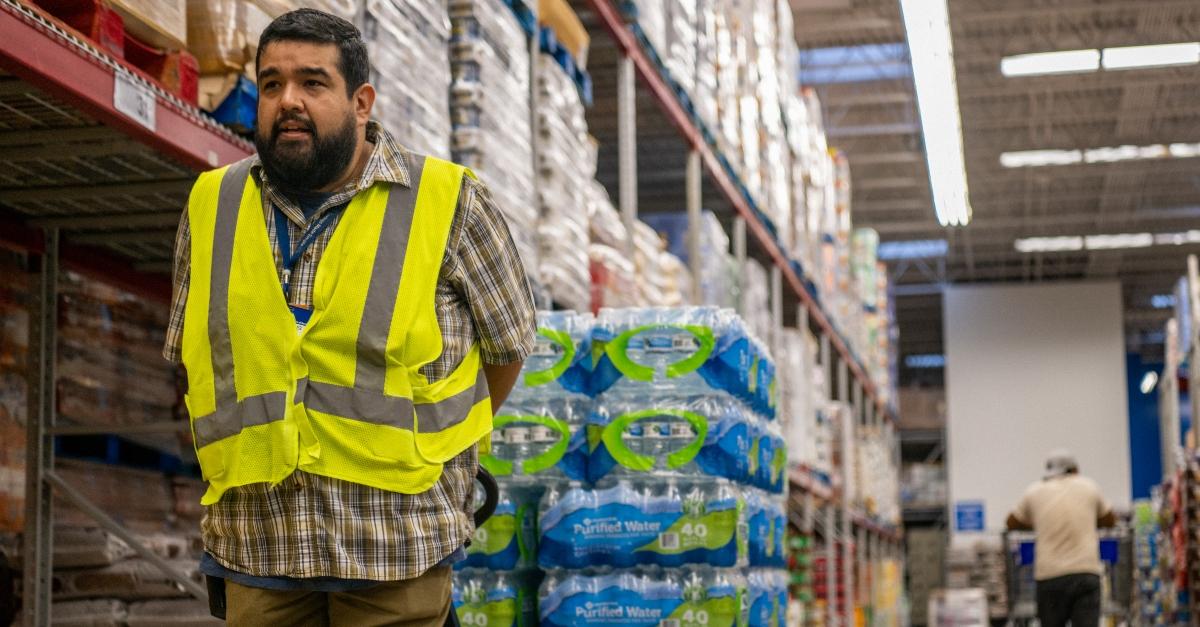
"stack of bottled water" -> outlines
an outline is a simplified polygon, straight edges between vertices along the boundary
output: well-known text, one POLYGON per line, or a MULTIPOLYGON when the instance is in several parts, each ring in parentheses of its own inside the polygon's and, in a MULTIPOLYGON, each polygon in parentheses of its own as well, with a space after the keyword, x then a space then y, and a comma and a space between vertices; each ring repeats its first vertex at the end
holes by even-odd
POLYGON ((478 528, 467 551, 467 560, 458 564, 454 594, 455 607, 461 624, 490 627, 527 626, 537 625, 537 588, 542 576, 537 569, 536 515, 546 485, 586 478, 587 452, 584 426, 591 407, 591 399, 583 393, 587 379, 575 372, 574 365, 586 355, 593 325, 592 315, 568 312, 538 312, 538 339, 509 398, 494 418, 489 451, 481 455, 481 464, 498 479, 499 499, 495 512, 485 524, 478 528))
POLYGON ((459 615, 483 612, 490 625, 524 624, 534 566, 546 571, 536 598, 541 625, 783 625, 787 599, 784 551, 787 523, 784 496, 786 457, 783 439, 773 419, 775 407, 774 367, 767 352, 732 312, 712 307, 602 310, 597 318, 565 311, 539 314, 539 345, 527 362, 518 388, 496 418, 491 451, 481 462, 500 479, 502 500, 495 516, 477 532, 458 580, 459 615), (505 610, 494 609, 494 597, 506 601, 505 610))

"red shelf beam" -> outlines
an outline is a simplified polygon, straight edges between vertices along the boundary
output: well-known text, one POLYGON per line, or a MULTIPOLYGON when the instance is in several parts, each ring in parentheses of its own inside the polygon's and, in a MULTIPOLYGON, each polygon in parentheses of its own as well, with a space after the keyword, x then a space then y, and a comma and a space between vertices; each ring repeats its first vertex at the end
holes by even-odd
POLYGON ((202 117, 196 109, 156 96, 156 130, 151 130, 118 110, 114 105, 115 65, 135 76, 151 80, 138 70, 103 54, 83 48, 24 11, 29 10, 0 0, 0 68, 74 106, 103 123, 199 171, 230 163, 250 155, 252 151, 250 144, 202 117))
POLYGON ((745 220, 749 227, 809 312, 810 318, 824 334, 829 335, 833 347, 848 365, 851 373, 861 384, 867 397, 874 401, 880 413, 894 423, 894 418, 886 404, 880 400, 874 384, 854 357, 845 342, 794 271, 788 258, 746 201, 671 90, 664 81, 657 68, 647 56, 626 23, 624 18, 610 0, 588 0, 589 5, 623 53, 633 61, 641 81, 651 93, 663 112, 691 148, 699 151, 708 173, 734 208, 745 220))

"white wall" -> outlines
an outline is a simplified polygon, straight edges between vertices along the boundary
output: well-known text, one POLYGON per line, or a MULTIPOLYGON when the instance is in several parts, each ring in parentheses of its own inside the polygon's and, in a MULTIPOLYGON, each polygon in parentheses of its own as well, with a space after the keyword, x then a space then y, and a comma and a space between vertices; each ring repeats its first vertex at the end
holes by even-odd
POLYGON ((1082 473, 1096 480, 1107 497, 1118 508, 1128 507, 1130 496, 1128 420, 1121 293, 1118 283, 1069 283, 1028 286, 951 287, 944 293, 944 307, 947 402, 947 451, 951 522, 953 526, 955 502, 983 500, 988 531, 1001 531, 1006 516, 1027 486, 1041 477, 1047 452, 1057 447, 1068 447, 1078 458, 1082 473))

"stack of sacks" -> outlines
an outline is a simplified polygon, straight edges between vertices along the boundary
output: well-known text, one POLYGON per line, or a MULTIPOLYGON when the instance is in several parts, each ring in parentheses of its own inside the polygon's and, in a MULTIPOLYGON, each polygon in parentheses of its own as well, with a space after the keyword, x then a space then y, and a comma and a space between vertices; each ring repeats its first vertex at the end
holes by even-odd
POLYGON ((816 342, 808 331, 788 328, 783 331, 779 356, 777 364, 781 396, 781 416, 790 464, 814 467, 819 463, 816 446, 817 441, 816 432, 817 428, 816 387, 813 383, 813 376, 816 369, 816 342))
POLYGON ((715 130, 718 146, 723 153, 729 156, 736 171, 743 167, 737 156, 741 154, 741 99, 740 68, 747 64, 746 43, 741 20, 738 15, 728 10, 726 6, 730 0, 714 0, 718 5, 714 11, 716 42, 715 54, 717 91, 716 96, 718 122, 715 130))
POLYGON ((762 105, 759 100, 758 90, 766 78, 759 64, 759 40, 764 34, 756 32, 761 12, 761 2, 748 0, 730 0, 740 26, 742 51, 739 56, 737 95, 739 103, 740 143, 740 152, 733 153, 742 167, 741 178, 750 195, 758 205, 762 208, 764 183, 763 175, 764 159, 762 127, 764 123, 762 105))
MULTIPOLYGON (((371 78, 378 91, 373 113, 401 143, 414 151, 449 159, 451 130, 449 94, 451 83, 449 55, 450 21, 444 0, 366 0, 364 35, 372 65, 371 78)), ((324 0, 338 6, 339 11, 353 10, 357 3, 347 0, 324 0)))
POLYGON ((451 65, 453 80, 451 87, 452 159, 471 168, 489 188, 494 200, 505 216, 528 273, 536 277, 538 265, 536 234, 539 215, 534 186, 531 125, 529 52, 525 32, 514 14, 502 0, 451 0, 450 7, 452 28, 451 65))
POLYGON ((666 5, 668 0, 630 0, 628 6, 634 7, 637 23, 656 52, 662 55, 667 48, 667 12, 666 5))
MULTIPOLYGON (((730 251, 730 242, 718 218, 710 211, 701 211, 699 226, 699 274, 696 278, 699 285, 699 304, 734 308, 738 267, 730 251)), ((688 236, 689 226, 686 212, 669 212, 645 215, 644 220, 666 240, 669 252, 679 258, 687 267, 691 267, 690 252, 688 248, 688 236)))
POLYGON ((541 220, 538 229, 539 253, 539 276, 557 303, 571 309, 586 311, 590 309, 591 295, 588 252, 589 232, 587 185, 582 182, 594 180, 596 168, 596 146, 588 135, 583 102, 574 82, 551 56, 543 54, 537 65, 538 130, 541 135, 538 156, 537 186, 541 220))
POLYGON ((665 66, 672 77, 685 91, 693 99, 696 92, 699 13, 696 0, 666 0, 665 5, 665 48, 661 52, 665 66))
POLYGON ((719 128, 718 83, 718 31, 723 28, 724 18, 717 11, 717 0, 698 0, 696 4, 696 47, 695 88, 691 95, 698 116, 707 127, 715 132, 719 128))
POLYGON ((641 303, 635 266, 627 253, 628 233, 619 213, 612 203, 604 186, 597 181, 592 181, 586 188, 590 241, 588 248, 592 288, 591 310, 597 311, 602 307, 619 308, 632 307, 641 303))
POLYGON ((812 273, 816 270, 814 264, 820 241, 814 240, 814 233, 809 230, 808 177, 806 152, 808 143, 809 120, 807 106, 804 100, 798 97, 792 97, 785 100, 785 113, 788 121, 787 138, 790 155, 792 215, 790 229, 790 251, 792 258, 798 260, 807 273, 812 273))
POLYGON ((753 51, 752 64, 758 68, 758 79, 753 85, 757 95, 759 118, 757 129, 760 152, 757 198, 762 210, 776 228, 785 249, 790 248, 790 231, 786 228, 791 218, 789 155, 781 105, 780 76, 786 69, 779 66, 778 22, 774 3, 757 1, 754 5, 752 35, 753 51))
POLYGON ((828 150, 824 133, 820 102, 814 90, 806 88, 801 91, 807 122, 801 127, 805 130, 800 138, 803 179, 805 186, 805 224, 806 246, 812 262, 812 276, 822 289, 831 289, 832 281, 825 282, 825 244, 832 241, 833 234, 827 231, 827 214, 831 213, 834 201, 833 186, 833 163, 828 150))

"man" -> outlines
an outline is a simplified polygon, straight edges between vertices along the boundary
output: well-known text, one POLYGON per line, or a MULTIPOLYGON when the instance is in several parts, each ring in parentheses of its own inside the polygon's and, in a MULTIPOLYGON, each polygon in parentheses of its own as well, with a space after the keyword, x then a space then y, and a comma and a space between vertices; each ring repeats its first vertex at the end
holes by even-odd
POLYGON ((1060 449, 1051 453, 1047 460, 1044 479, 1028 488, 1015 509, 1007 518, 1007 527, 1011 530, 1032 530, 1036 532, 1035 573, 1039 622, 1044 627, 1062 627, 1069 623, 1074 627, 1095 627, 1099 624, 1101 605, 1101 576, 1103 569, 1100 561, 1097 528, 1115 526, 1115 514, 1094 481, 1079 474, 1077 462, 1070 452, 1060 449))
POLYGON ((349 22, 318 11, 301 9, 279 17, 261 35, 257 56, 259 93, 256 157, 201 175, 190 196, 177 239, 174 300, 164 354, 188 370, 187 402, 201 469, 206 480, 203 573, 226 579, 230 625, 441 625, 450 611, 451 567, 474 532, 470 513, 478 441, 490 432, 492 413, 504 400, 534 342, 535 318, 528 284, 506 225, 483 186, 460 166, 402 149, 371 116, 376 91, 368 81, 368 58, 360 33, 349 22))

